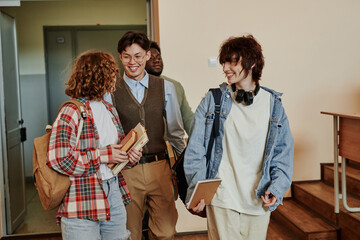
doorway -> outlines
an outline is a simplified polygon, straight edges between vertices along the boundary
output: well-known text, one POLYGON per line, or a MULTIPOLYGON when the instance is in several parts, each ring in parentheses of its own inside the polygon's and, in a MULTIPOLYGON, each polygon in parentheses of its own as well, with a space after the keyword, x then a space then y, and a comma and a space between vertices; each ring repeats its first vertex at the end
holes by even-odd
POLYGON ((65 101, 69 99, 69 97, 65 95, 65 83, 68 79, 72 70, 73 61, 79 53, 89 50, 99 50, 109 52, 115 57, 118 63, 120 63, 119 57, 117 51, 117 45, 118 41, 127 31, 132 30, 141 31, 146 33, 147 29, 147 25, 141 25, 137 26, 88 26, 44 27, 44 31, 46 62, 48 106, 48 114, 49 122, 51 123, 55 120, 59 106, 65 101))
MULTIPOLYGON (((47 101, 48 111, 47 124, 52 124, 56 117, 58 109, 61 103, 69 99, 65 92, 65 83, 69 78, 72 68, 73 61, 78 54, 91 49, 110 52, 117 60, 120 63, 117 51, 117 42, 127 31, 131 30, 142 31, 146 33, 147 25, 140 25, 136 26, 66 26, 44 27, 44 32, 45 50, 47 101)), ((49 211, 43 211, 37 192, 31 179, 27 179, 26 185, 27 213, 23 225, 15 231, 15 234, 44 233, 52 233, 60 231, 60 227, 55 224, 57 209, 49 211)), ((25 115, 29 111, 35 111, 31 108, 23 110, 25 115)), ((31 118, 27 121, 36 121, 31 118)))

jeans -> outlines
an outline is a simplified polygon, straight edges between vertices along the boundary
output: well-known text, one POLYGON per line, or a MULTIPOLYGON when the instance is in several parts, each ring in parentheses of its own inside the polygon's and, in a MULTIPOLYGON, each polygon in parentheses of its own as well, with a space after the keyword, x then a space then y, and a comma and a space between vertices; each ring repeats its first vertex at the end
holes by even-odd
POLYGON ((61 220, 62 240, 66 240, 101 240, 99 239, 108 240, 123 240, 129 238, 130 232, 126 228, 126 212, 125 208, 119 188, 117 176, 107 180, 103 180, 103 188, 109 202, 110 207, 111 221, 94 221, 85 219, 71 218, 62 217, 61 220))

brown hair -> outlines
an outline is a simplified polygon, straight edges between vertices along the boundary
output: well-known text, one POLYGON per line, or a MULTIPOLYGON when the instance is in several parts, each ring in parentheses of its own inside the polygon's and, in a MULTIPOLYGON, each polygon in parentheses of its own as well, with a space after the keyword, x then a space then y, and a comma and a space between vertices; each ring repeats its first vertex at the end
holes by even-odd
POLYGON ((145 33, 141 32, 131 31, 129 31, 125 33, 118 42, 118 46, 117 49, 119 54, 123 54, 121 53, 128 47, 135 43, 139 45, 140 47, 146 51, 148 51, 150 48, 150 41, 146 35, 145 33))
POLYGON ((262 49, 261 46, 251 34, 247 36, 237 37, 231 37, 224 42, 221 47, 219 53, 219 60, 220 64, 224 64, 226 62, 232 62, 241 60, 241 64, 244 70, 245 76, 246 78, 251 68, 255 63, 255 65, 252 69, 252 79, 257 83, 260 79, 262 74, 262 70, 264 66, 264 57, 262 53, 262 49))
POLYGON ((84 97, 89 100, 101 100, 107 92, 113 92, 115 89, 115 81, 116 77, 119 77, 119 70, 116 61, 113 56, 109 53, 94 51, 86 51, 78 56, 75 61, 72 73, 67 83, 66 82, 67 87, 65 91, 66 94, 71 97, 74 98, 84 97))

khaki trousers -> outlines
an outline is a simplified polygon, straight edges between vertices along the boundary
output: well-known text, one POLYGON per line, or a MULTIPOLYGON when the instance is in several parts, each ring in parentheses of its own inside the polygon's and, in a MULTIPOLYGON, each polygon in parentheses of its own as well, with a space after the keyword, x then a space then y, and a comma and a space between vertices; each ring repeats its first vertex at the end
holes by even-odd
POLYGON ((130 169, 124 170, 122 172, 124 176, 132 198, 131 203, 126 207, 127 215, 127 228, 131 231, 131 240, 141 240, 142 236, 142 222, 145 210, 148 209, 150 217, 149 218, 149 228, 156 239, 173 239, 175 232, 175 226, 177 221, 178 215, 175 205, 174 194, 171 171, 168 162, 165 160, 161 160, 150 163, 140 164, 130 169))
POLYGON ((207 205, 206 208, 207 216, 208 234, 209 240, 227 240, 231 239, 242 240, 266 240, 267 232, 268 227, 270 218, 270 210, 264 215, 251 215, 240 213, 236 211, 230 209, 222 208, 210 205, 207 205))

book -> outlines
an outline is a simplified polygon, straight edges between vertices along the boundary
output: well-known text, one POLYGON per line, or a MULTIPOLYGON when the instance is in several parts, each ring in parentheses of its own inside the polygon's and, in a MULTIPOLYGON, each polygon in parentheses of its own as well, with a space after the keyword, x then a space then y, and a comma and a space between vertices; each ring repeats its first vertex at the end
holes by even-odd
POLYGON ((210 204, 216 191, 222 180, 220 179, 205 179, 203 180, 199 180, 196 184, 193 192, 188 203, 187 204, 187 209, 191 209, 197 206, 201 200, 202 199, 204 199, 206 205, 210 204))
MULTIPOLYGON (((123 151, 128 152, 128 151, 132 145, 136 142, 136 136, 137 134, 135 130, 133 129, 131 129, 129 133, 124 137, 120 143, 120 144, 124 144, 123 145, 120 150, 123 151)), ((115 163, 111 163, 107 165, 109 168, 113 168, 115 165, 115 163)))
MULTIPOLYGON (((149 140, 148 136, 144 127, 141 123, 138 123, 133 130, 136 132, 136 142, 133 144, 131 146, 127 151, 127 153, 133 149, 139 151, 149 140)), ((129 161, 124 161, 126 162, 119 163, 115 165, 112 169, 112 173, 115 175, 116 175, 126 166, 129 161)))

